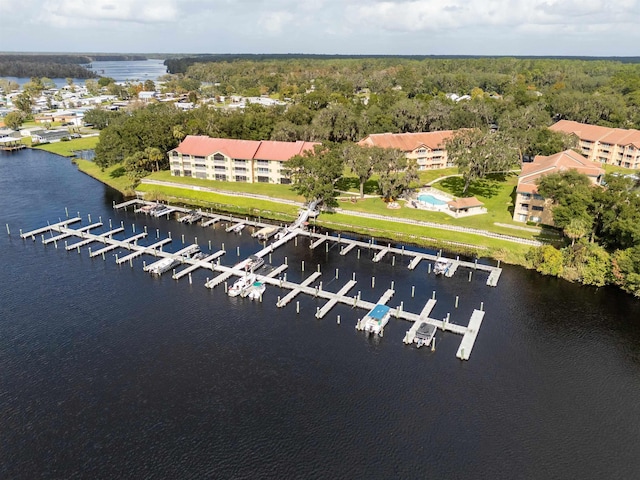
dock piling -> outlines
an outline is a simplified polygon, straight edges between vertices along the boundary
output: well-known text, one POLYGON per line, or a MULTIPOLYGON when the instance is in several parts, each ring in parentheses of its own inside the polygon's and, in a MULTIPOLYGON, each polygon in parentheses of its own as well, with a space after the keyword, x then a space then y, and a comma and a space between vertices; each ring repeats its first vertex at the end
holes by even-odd
POLYGON ((80 254, 81 252, 80 253, 80 248, 78 245, 77 249, 77 253, 80 254))
POLYGON ((458 308, 459 302, 459 296, 456 296, 455 299, 455 308, 458 308))
POLYGON ((210 252, 212 249, 212 247, 211 240, 208 241, 208 246, 210 252))
POLYGON ((432 293, 432 299, 435 300, 436 294, 436 293, 435 289, 432 293))
POLYGON ((224 286, 224 290, 226 294, 228 291, 228 282, 225 281, 224 286))
POLYGON ((319 274, 321 270, 320 269, 320 264, 317 264, 317 271, 319 274))
POLYGON ((144 225, 144 233, 148 233, 148 230, 147 225, 144 225))
POLYGON ((469 270, 469 274, 468 281, 471 282, 472 278, 472 273, 474 272, 470 271, 469 270))
POLYGON ((375 276, 372 276, 371 281, 371 287, 372 289, 375 288, 375 276))
POLYGON ((396 282, 392 280, 391 283, 391 290, 394 290, 395 283, 396 282))
POLYGON ((8 223, 6 225, 7 234, 10 236, 10 231, 8 223))
POLYGON ((125 222, 121 221, 121 228, 124 229, 124 223, 125 222))
POLYGON ((88 217, 88 222, 91 223, 91 215, 89 212, 88 217))
POLYGON ((182 244, 183 244, 185 243, 184 234, 181 235, 182 244))
POLYGON ((269 258, 268 256, 269 260, 270 265, 272 262, 272 253, 269 253, 269 258))
POLYGON ((356 274, 354 271, 352 274, 352 280, 355 281, 356 279, 356 274))
POLYGON ((300 305, 299 301, 296 301, 296 313, 299 314, 300 312, 300 305))
POLYGON ((168 233, 168 238, 171 239, 172 238, 172 234, 170 230, 168 233))
POLYGON ((392 258, 392 266, 395 266, 395 255, 393 255, 392 258))
POLYGON ((339 326, 341 322, 341 318, 340 315, 337 315, 337 323, 339 326))
POLYGON ((190 271, 188 274, 189 285, 190 284, 191 286, 192 282, 192 275, 190 271))
POLYGON ((336 268, 335 278, 338 279, 339 277, 339 270, 340 269, 336 268))
POLYGON ((483 301, 482 303, 481 301, 480 307, 480 311, 483 311, 484 305, 483 301))
POLYGON ((225 251, 225 246, 224 241, 221 245, 221 250, 225 251))
POLYGON ((411 297, 414 298, 415 296, 415 286, 412 286, 411 291, 411 297))
POLYGON ((431 271, 432 265, 430 262, 428 265, 428 273, 431 274, 431 271))
POLYGON ((198 237, 196 235, 194 238, 194 243, 197 244, 198 244, 198 239, 197 241, 198 237))
POLYGON ((287 265, 288 265, 288 260, 286 256, 284 258, 284 264, 287 265))
POLYGON ((112 220, 110 217, 109 222, 109 229, 112 229, 112 220))
POLYGON ((357 251, 357 259, 360 259, 361 252, 359 248, 357 251))
POLYGON ((294 244, 297 248, 298 242, 297 235, 294 239, 294 244))
POLYGON ((69 215, 67 207, 65 207, 65 213, 67 218, 69 218, 69 215))
POLYGON ((305 263, 303 259, 301 262, 301 271, 304 272, 305 270, 305 263))
POLYGON ((134 234, 136 230, 135 225, 136 224, 132 224, 132 231, 134 234))

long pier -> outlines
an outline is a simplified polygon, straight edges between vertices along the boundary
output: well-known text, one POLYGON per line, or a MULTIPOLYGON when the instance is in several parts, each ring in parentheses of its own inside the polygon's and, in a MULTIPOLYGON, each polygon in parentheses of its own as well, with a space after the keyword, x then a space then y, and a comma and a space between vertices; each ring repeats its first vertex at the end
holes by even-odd
MULTIPOLYGON (((146 232, 121 240, 114 239, 113 235, 124 231, 122 227, 95 235, 89 231, 99 225, 95 224, 73 229, 69 225, 82 220, 78 217, 20 234, 23 239, 50 232, 51 236, 46 243, 69 237, 77 237, 82 240, 74 244, 66 246, 67 250, 78 249, 93 242, 103 243, 104 247, 89 254, 92 258, 118 248, 130 250, 129 254, 120 258, 116 255, 116 262, 120 264, 145 254, 163 258, 173 258, 189 265, 179 272, 173 272, 173 278, 177 280, 187 275, 200 268, 208 269, 219 274, 204 284, 208 288, 214 288, 233 276, 241 276, 245 274, 243 266, 247 259, 231 267, 213 261, 225 253, 221 250, 202 259, 193 259, 181 255, 195 245, 188 246, 175 253, 163 252, 162 246, 172 241, 170 237, 147 246, 138 245, 137 240, 145 238, 146 232), (60 235, 54 236, 54 231, 60 235)), ((322 289, 322 283, 318 286, 312 286, 323 274, 315 271, 300 283, 288 281, 281 275, 287 267, 286 263, 256 278, 264 283, 290 292, 275 304, 281 308, 285 306, 301 293, 326 300, 325 305, 316 309, 315 318, 322 319, 339 303, 355 308, 372 310, 377 304, 385 304, 394 296, 393 284, 376 303, 364 300, 358 294, 350 297, 349 293, 357 283, 355 277, 335 292, 322 289)), ((312 249, 324 243, 329 252, 329 242, 339 245, 339 255, 345 255, 356 248, 360 258, 360 250, 366 249, 372 261, 380 261, 387 255, 393 255, 394 266, 397 255, 409 258, 408 267, 413 270, 423 260, 435 261, 439 256, 394 247, 375 244, 373 239, 368 242, 310 232, 298 227, 298 220, 295 225, 285 229, 282 237, 255 253, 256 256, 263 257, 298 236, 303 235, 310 237, 312 249)), ((437 300, 429 299, 420 314, 404 311, 402 303, 389 311, 392 317, 412 322, 411 332, 415 333, 423 322, 436 328, 463 336, 457 355, 461 360, 468 360, 472 350, 485 313, 482 309, 474 311, 468 326, 451 323, 449 317, 439 320, 429 317, 437 300)), ((489 272, 488 285, 496 286, 500 276, 501 268, 457 259, 451 261, 451 276, 460 267, 489 272)), ((212 224, 227 218, 219 215, 203 213, 208 219, 202 221, 201 225, 212 224)), ((228 217, 229 223, 236 225, 240 223, 256 226, 269 225, 228 217)), ((113 206, 116 208, 126 208, 131 205, 150 202, 135 200, 113 206)))

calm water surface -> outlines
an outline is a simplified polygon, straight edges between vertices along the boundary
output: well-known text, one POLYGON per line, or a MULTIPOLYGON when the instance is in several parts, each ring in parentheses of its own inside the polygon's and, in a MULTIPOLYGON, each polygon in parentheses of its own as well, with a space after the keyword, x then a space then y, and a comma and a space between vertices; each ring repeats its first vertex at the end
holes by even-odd
POLYGON ((77 171, 68 160, 39 151, 24 151, 0 157, 0 478, 431 478, 639 478, 640 466, 640 303, 614 290, 583 288, 516 268, 506 268, 497 288, 486 287, 480 273, 470 283, 464 269, 451 279, 429 277, 424 261, 413 273, 406 268, 408 258, 371 263, 370 254, 339 256, 338 249, 310 251, 306 238, 274 252, 272 262, 278 265, 288 258, 290 279, 301 279, 320 263, 325 288, 336 291, 356 272, 363 298, 375 301, 394 280, 397 291, 390 304, 418 312, 435 289, 438 300, 433 316, 464 324, 482 300, 487 313, 469 363, 454 358, 461 336, 438 333, 437 351, 407 347, 401 341, 409 324, 392 319, 382 339, 369 339, 353 327, 363 311, 340 306, 318 321, 313 315, 322 302, 299 295, 301 313, 296 316, 294 303, 281 310, 274 305, 281 291, 270 286, 262 303, 227 298, 222 289, 204 289, 207 272, 195 272, 192 283, 148 276, 138 258, 132 267, 115 265, 113 254, 91 260, 85 247, 80 254, 20 239, 18 229, 33 229, 72 214, 124 224, 129 236, 134 222, 138 232, 147 224, 151 242, 172 232, 171 252, 182 247, 181 234, 207 248, 226 246, 225 264, 235 264, 237 246, 244 257, 261 247, 250 235, 225 234, 223 226, 206 229, 112 210, 117 193, 77 171), (454 309, 455 295, 460 295, 460 308, 454 309))

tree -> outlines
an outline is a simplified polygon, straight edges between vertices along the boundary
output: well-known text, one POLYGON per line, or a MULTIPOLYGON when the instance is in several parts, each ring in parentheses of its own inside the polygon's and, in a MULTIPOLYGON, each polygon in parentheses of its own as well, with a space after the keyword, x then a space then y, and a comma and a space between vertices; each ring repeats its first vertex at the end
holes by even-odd
POLYGON ((593 230, 594 223, 593 210, 593 198, 594 190, 591 182, 587 176, 572 169, 551 174, 540 177, 537 182, 537 187, 539 194, 552 201, 552 213, 555 226, 562 229, 565 234, 573 240, 582 236, 582 229, 593 230))
POLYGON ((457 132, 445 142, 446 146, 448 159, 456 165, 464 180, 463 196, 467 191, 472 181, 483 178, 490 173, 505 172, 518 165, 518 158, 517 151, 510 143, 509 138, 499 132, 477 129, 465 129, 457 132))
POLYGON ((329 207, 336 206, 335 193, 335 184, 342 175, 344 164, 336 145, 326 142, 317 146, 312 150, 308 150, 299 155, 295 156, 287 162, 287 175, 292 181, 292 189, 304 197, 308 201, 317 201, 329 207))
POLYGON ((561 251, 550 245, 543 245, 543 246, 531 248, 526 255, 527 259, 538 272, 545 275, 560 276, 563 271, 563 257, 561 251))
POLYGON ((418 179, 417 170, 417 165, 415 159, 407 159, 403 151, 395 149, 377 149, 373 151, 374 170, 379 176, 378 183, 381 195, 386 200, 392 200, 397 197, 409 188, 410 184, 418 179))
POLYGON ((12 111, 7 114, 4 118, 4 122, 7 127, 13 130, 18 130, 22 124, 24 120, 25 116, 23 112, 19 111, 12 111))
POLYGON ((22 112, 29 118, 32 114, 33 98, 29 92, 25 90, 15 97, 13 101, 15 107, 22 112))
POLYGON ((345 164, 358 178, 360 193, 360 198, 364 198, 364 184, 372 177, 374 170, 374 166, 376 162, 375 158, 379 158, 378 150, 381 150, 380 147, 361 147, 355 144, 348 144, 342 148, 342 157, 345 164))

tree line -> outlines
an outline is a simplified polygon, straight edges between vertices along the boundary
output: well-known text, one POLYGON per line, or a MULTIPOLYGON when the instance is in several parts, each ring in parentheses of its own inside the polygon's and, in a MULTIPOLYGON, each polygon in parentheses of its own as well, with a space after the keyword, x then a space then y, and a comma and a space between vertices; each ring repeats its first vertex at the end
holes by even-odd
POLYGON ((560 249, 547 245, 531 250, 527 257, 533 267, 539 272, 590 285, 600 286, 614 284, 640 298, 640 181, 631 177, 613 174, 605 176, 605 187, 593 186, 587 176, 573 170, 542 176, 538 182, 538 192, 552 203, 554 223, 572 243, 560 249))

